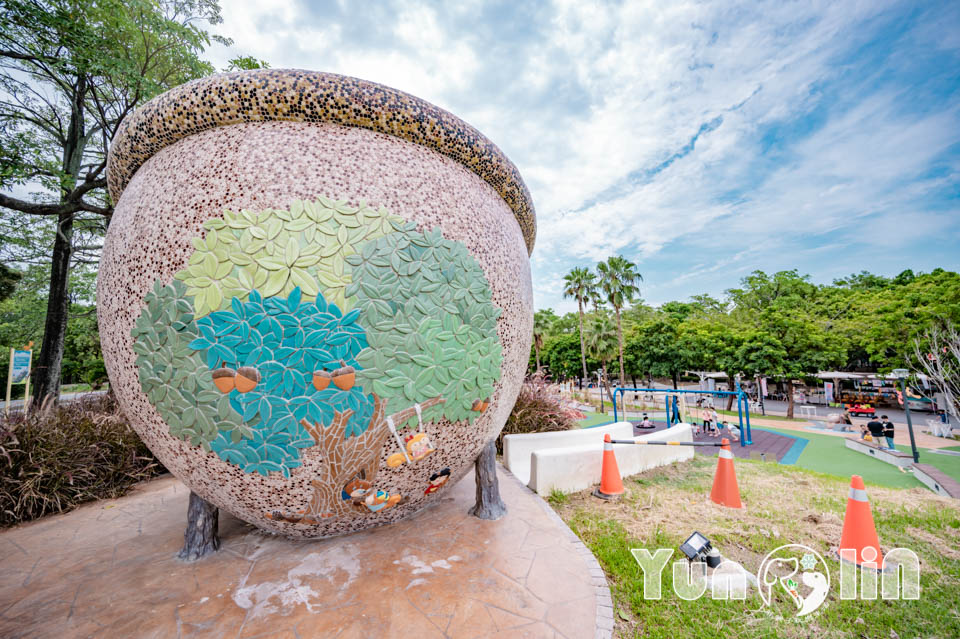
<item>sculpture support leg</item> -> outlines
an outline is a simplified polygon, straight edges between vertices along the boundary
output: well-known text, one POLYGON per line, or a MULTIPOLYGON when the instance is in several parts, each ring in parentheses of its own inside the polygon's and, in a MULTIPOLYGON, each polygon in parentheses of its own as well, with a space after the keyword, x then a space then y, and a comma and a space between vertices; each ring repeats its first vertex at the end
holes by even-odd
POLYGON ((496 520, 506 514, 507 509, 500 496, 496 468, 496 449, 495 442, 491 441, 482 451, 475 461, 476 495, 476 503, 469 513, 481 519, 496 520))
POLYGON ((220 544, 218 533, 218 508, 203 499, 191 491, 189 502, 187 527, 184 536, 184 545, 177 558, 187 561, 195 561, 219 550, 220 544))

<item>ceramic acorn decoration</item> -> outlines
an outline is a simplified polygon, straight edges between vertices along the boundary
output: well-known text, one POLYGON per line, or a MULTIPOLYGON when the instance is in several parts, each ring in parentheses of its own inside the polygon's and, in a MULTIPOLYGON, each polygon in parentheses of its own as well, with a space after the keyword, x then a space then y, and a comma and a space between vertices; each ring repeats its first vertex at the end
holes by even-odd
POLYGON ((312 381, 314 388, 319 391, 322 391, 329 387, 332 379, 332 373, 331 373, 325 369, 318 371, 314 371, 312 381))
POLYGON ((182 85, 150 101, 121 124, 108 157, 108 181, 116 208, 105 244, 98 281, 98 308, 105 362, 120 404, 159 459, 201 497, 258 526, 294 537, 324 537, 401 519, 428 503, 423 481, 434 468, 446 469, 437 486, 460 479, 502 427, 519 390, 528 359, 532 321, 532 291, 528 264, 536 227, 530 196, 514 165, 483 135, 451 114, 392 88, 337 75, 291 70, 260 70, 214 76, 182 85))
POLYGON ((230 368, 223 367, 213 370, 211 376, 217 389, 224 393, 228 393, 234 389, 236 385, 235 383, 236 371, 230 368))
POLYGON ((260 381, 260 375, 256 368, 249 366, 245 366, 238 369, 236 375, 236 388, 239 393, 248 393, 256 388, 260 381))
POLYGON ((353 387, 356 379, 355 371, 354 367, 348 365, 341 360, 342 367, 335 370, 332 374, 332 381, 336 387, 343 391, 348 391, 353 387))

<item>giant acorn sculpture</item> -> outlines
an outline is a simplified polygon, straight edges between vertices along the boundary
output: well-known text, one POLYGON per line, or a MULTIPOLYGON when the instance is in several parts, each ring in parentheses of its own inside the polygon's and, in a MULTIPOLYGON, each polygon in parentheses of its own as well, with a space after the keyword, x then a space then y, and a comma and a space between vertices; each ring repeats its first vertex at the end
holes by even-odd
POLYGON ((113 389, 133 426, 164 465, 202 499, 260 527, 294 537, 324 537, 396 521, 420 509, 471 469, 477 456, 500 431, 519 390, 530 349, 532 311, 529 255, 536 223, 529 194, 514 164, 477 130, 446 111, 389 87, 337 75, 293 70, 260 70, 213 76, 182 85, 148 102, 120 125, 108 157, 109 188, 116 207, 106 240, 98 281, 98 311, 105 360, 113 389), (450 482, 430 483, 441 469, 450 482))

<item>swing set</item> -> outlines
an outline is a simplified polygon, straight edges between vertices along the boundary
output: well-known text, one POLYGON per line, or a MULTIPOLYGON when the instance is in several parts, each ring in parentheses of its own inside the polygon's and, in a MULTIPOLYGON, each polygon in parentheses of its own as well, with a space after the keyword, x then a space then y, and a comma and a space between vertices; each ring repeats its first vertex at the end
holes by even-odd
MULTIPOLYGON (((740 446, 753 445, 750 425, 749 404, 749 398, 737 383, 735 391, 680 390, 676 389, 634 388, 616 387, 613 393, 614 422, 618 421, 618 408, 617 397, 628 392, 663 393, 665 397, 666 416, 668 428, 682 421, 682 414, 680 409, 681 397, 688 394, 707 395, 714 397, 736 397, 740 432, 740 446)), ((625 413, 626 411, 625 396, 622 400, 625 413)))
POLYGON ((387 465, 392 468, 397 467, 405 463, 412 464, 435 451, 429 438, 424 429, 421 404, 417 403, 414 407, 418 422, 417 433, 408 436, 402 440, 390 415, 386 418, 388 429, 393 436, 401 452, 390 455, 387 460, 387 465))

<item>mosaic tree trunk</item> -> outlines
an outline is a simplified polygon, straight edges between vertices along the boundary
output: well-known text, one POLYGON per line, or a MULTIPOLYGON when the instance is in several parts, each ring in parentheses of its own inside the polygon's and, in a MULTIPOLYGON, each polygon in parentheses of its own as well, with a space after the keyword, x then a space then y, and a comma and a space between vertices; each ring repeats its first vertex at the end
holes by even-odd
POLYGON ((191 491, 189 501, 187 519, 187 526, 184 537, 184 545, 178 555, 179 559, 187 561, 195 561, 219 550, 220 544, 218 522, 219 512, 216 506, 202 499, 195 493, 191 491))
MULTIPOLYGON (((445 111, 393 89, 351 78, 303 71, 261 70, 212 77, 186 84, 151 101, 122 124, 109 155, 108 176, 115 207, 98 278, 98 310, 105 360, 118 400, 151 451, 202 499, 260 527, 294 537, 324 537, 396 521, 427 505, 446 485, 463 477, 504 425, 522 382, 531 343, 532 295, 528 260, 535 232, 533 208, 517 169, 479 132, 445 111)), ((484 501, 494 505, 495 480, 483 488, 484 501)), ((484 456, 483 476, 489 478, 495 463, 484 456)))
POLYGON ((507 513, 507 509, 500 496, 496 467, 496 445, 492 440, 482 451, 475 463, 476 483, 476 503, 469 513, 481 519, 494 520, 498 519, 507 513))

